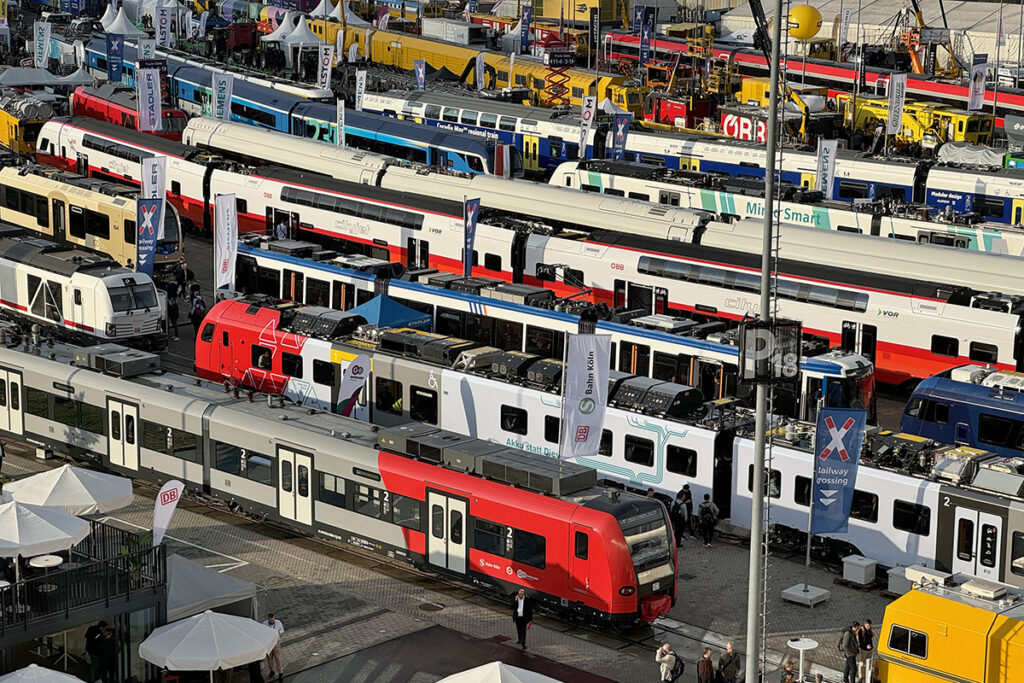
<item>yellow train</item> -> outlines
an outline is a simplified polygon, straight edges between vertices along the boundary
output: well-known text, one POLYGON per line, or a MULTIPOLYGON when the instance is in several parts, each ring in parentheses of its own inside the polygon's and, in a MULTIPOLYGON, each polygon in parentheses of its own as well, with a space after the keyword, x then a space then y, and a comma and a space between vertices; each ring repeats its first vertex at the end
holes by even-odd
MULTIPOLYGON (((993 120, 991 116, 970 112, 939 103, 908 100, 904 105, 902 132, 897 137, 907 142, 930 142, 936 145, 946 142, 958 141, 981 145, 989 143, 993 132, 993 120)), ((871 133, 879 123, 883 124, 888 120, 889 98, 862 95, 856 98, 856 110, 853 117, 855 127, 871 133)), ((849 108, 854 97, 849 93, 841 93, 836 96, 837 111, 842 112, 846 121, 851 119, 849 108)))
MULTIPOLYGON (((876 649, 878 678, 884 683, 1012 683, 1024 680, 1024 592, 1006 585, 959 575, 940 575, 939 582, 919 585, 887 606, 876 649)), ((916 569, 911 566, 908 570, 908 579, 916 569)))
POLYGON ((19 154, 34 154, 38 135, 44 123, 53 117, 54 112, 50 104, 28 96, 23 96, 16 98, 11 98, 0 106, 0 145, 19 154))
MULTIPOLYGON (((24 167, 3 167, 0 171, 0 219, 57 242, 105 254, 123 265, 136 261, 137 189, 44 166, 32 164, 24 167)), ((154 274, 161 272, 169 273, 183 253, 183 240, 177 214, 168 202, 164 218, 164 238, 158 241, 154 261, 154 274)))
MULTIPOLYGON (((514 83, 509 82, 510 59, 506 54, 484 51, 487 76, 486 87, 503 88, 511 85, 530 88, 534 104, 544 105, 552 98, 551 87, 557 87, 566 104, 582 105, 582 97, 588 94, 596 95, 599 102, 607 98, 617 106, 631 112, 638 118, 642 117, 643 96, 647 93, 645 88, 627 84, 627 77, 618 74, 600 73, 596 78, 593 72, 577 68, 568 69, 565 73, 566 79, 559 83, 553 76, 553 72, 541 63, 526 59, 517 59, 514 66, 514 83)), ((475 83, 475 62, 480 50, 448 43, 438 42, 407 34, 375 30, 370 37, 370 59, 375 63, 412 72, 414 60, 424 60, 430 71, 443 70, 470 83, 475 83)), ((337 34, 341 27, 338 22, 317 19, 309 22, 312 31, 326 42, 336 44, 337 34)), ((345 27, 344 46, 346 53, 351 45, 355 43, 359 55, 365 57, 365 29, 357 27, 345 27)))

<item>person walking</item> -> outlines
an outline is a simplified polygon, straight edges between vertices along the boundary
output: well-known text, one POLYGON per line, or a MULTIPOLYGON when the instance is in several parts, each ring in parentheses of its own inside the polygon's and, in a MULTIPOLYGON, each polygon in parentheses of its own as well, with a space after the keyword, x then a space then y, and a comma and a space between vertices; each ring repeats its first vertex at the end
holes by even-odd
POLYGON ((712 649, 706 646, 703 650, 702 656, 698 663, 697 670, 697 679, 698 683, 714 683, 715 670, 712 660, 712 649))
POLYGON ((194 329, 194 333, 198 334, 207 312, 206 304, 201 294, 196 294, 193 299, 189 317, 194 329))
POLYGON ((108 627, 104 627, 94 645, 99 665, 99 673, 102 683, 117 683, 118 679, 117 672, 117 643, 112 629, 108 627))
POLYGON ((735 683, 741 668, 741 662, 739 654, 735 651, 732 642, 727 642, 725 651, 720 656, 718 662, 718 672, 722 680, 726 683, 735 683))
POLYGON ((857 665, 857 656, 859 651, 858 638, 858 633, 860 626, 858 622, 854 621, 849 629, 845 630, 842 635, 839 644, 839 648, 845 659, 843 678, 843 683, 856 683, 857 665))
POLYGON ((872 629, 872 622, 866 619, 863 625, 858 632, 858 642, 859 650, 857 656, 857 675, 860 683, 871 683, 873 675, 874 635, 872 629))
POLYGON ((266 659, 269 671, 269 680, 273 680, 275 672, 279 681, 283 678, 283 667, 281 653, 281 637, 283 637, 284 631, 283 623, 275 617, 274 613, 268 613, 267 619, 262 624, 277 631, 279 635, 278 640, 273 649, 267 654, 266 659))
POLYGON ((678 491, 669 508, 670 519, 672 526, 677 547, 682 545, 683 534, 685 522, 684 520, 685 508, 682 501, 683 497, 682 491, 678 491))
POLYGON ((669 643, 663 643, 661 647, 656 651, 655 660, 660 666, 659 672, 660 674, 659 681, 664 682, 670 682, 675 680, 677 671, 678 656, 672 650, 669 643))
POLYGON ((705 494, 703 502, 699 505, 697 514, 705 547, 711 547, 711 543, 713 536, 714 528, 719 515, 719 509, 711 500, 710 494, 705 494))
POLYGON ((527 630, 532 622, 533 599, 527 596, 524 589, 519 589, 511 601, 512 616, 517 634, 518 642, 522 647, 527 650, 526 639, 527 630))
POLYGON ((178 301, 176 297, 169 297, 167 301, 167 309, 168 329, 172 341, 177 341, 179 338, 178 321, 180 313, 178 301))
POLYGON ((104 629, 108 626, 106 621, 102 620, 86 629, 85 635, 85 648, 86 652, 89 656, 90 668, 90 674, 89 683, 94 683, 99 676, 100 668, 100 660, 99 651, 97 645, 102 637, 104 629))
POLYGON ((684 484, 682 488, 683 498, 683 504, 685 512, 685 518, 684 522, 688 532, 691 536, 695 536, 695 533, 693 529, 694 518, 693 511, 693 498, 692 493, 688 484, 684 484))

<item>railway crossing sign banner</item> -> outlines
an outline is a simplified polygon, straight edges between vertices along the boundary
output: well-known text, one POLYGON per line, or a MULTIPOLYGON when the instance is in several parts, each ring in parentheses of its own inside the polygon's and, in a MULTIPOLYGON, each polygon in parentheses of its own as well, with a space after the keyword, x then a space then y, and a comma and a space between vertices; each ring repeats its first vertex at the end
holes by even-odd
MULTIPOLYGON (((142 178, 141 183, 141 198, 159 200, 161 204, 161 215, 165 209, 166 185, 166 156, 159 155, 144 158, 141 163, 142 178)), ((164 222, 162 219, 157 225, 157 240, 164 239, 164 222)))
POLYGON ((230 105, 233 92, 233 75, 229 73, 213 72, 212 77, 213 100, 211 114, 213 118, 230 121, 231 117, 231 110, 230 105))
POLYGON ((887 128, 887 134, 892 135, 899 134, 902 130, 902 118, 906 96, 907 80, 907 74, 904 73, 900 74, 893 74, 890 79, 889 86, 889 114, 887 128))
POLYGON ((984 105, 986 76, 988 60, 987 53, 978 53, 974 55, 972 65, 970 77, 969 96, 968 111, 980 111, 984 105))
POLYGON ((215 196, 215 276, 214 289, 230 288, 235 270, 235 264, 237 253, 237 209, 235 193, 215 196))
POLYGON ((651 37, 651 32, 652 28, 650 24, 645 21, 641 24, 640 33, 640 48, 639 63, 641 67, 645 66, 649 60, 650 55, 651 37))
POLYGON ((580 132, 579 155, 579 160, 585 160, 588 138, 596 114, 597 96, 585 96, 583 99, 583 105, 581 109, 581 123, 580 132))
POLYGON ((414 60, 414 70, 416 78, 416 82, 417 90, 421 91, 425 90, 425 60, 414 60))
POLYGON ((49 52, 51 25, 48 22, 34 22, 33 43, 34 51, 33 53, 35 68, 46 68, 49 56, 49 52))
POLYGON ((185 488, 183 483, 177 480, 170 480, 163 485, 156 498, 154 510, 153 533, 153 547, 159 546, 162 542, 170 521, 185 488))
POLYGON ((847 531, 867 415, 867 411, 856 409, 823 408, 818 412, 814 454, 814 475, 812 489, 812 535, 828 533, 843 533, 847 531))
POLYGON ((163 223, 163 201, 159 199, 150 199, 138 198, 137 203, 137 235, 136 246, 137 250, 136 259, 136 270, 152 277, 154 266, 154 259, 158 238, 158 227, 163 223))
POLYGON ((332 65, 334 57, 334 44, 320 44, 318 48, 318 87, 324 89, 329 89, 330 85, 332 65))
POLYGON ((162 130, 161 78, 159 69, 142 69, 136 68, 136 81, 138 112, 139 116, 137 129, 141 132, 162 130))
POLYGON ((464 250, 463 254, 464 274, 465 277, 470 277, 473 263, 473 248, 481 199, 477 198, 464 200, 464 250))
MULTIPOLYGON (((123 60, 124 38, 123 34, 114 34, 108 33, 106 36, 107 76, 108 80, 113 83, 120 83, 123 73, 123 60)), ((0 4, 4 3, 0 0, 0 4)))
POLYGON ((624 156, 627 136, 632 115, 628 113, 616 113, 614 117, 613 130, 613 143, 612 145, 613 159, 618 160, 622 160, 624 156))
POLYGON ((521 11, 520 34, 521 48, 521 52, 525 53, 529 51, 530 43, 530 39, 529 35, 532 16, 532 5, 528 3, 522 5, 521 11))
POLYGON ((633 26, 633 30, 637 30, 637 28, 641 26, 645 23, 644 19, 646 8, 644 5, 638 5, 634 5, 633 26))
POLYGON ((559 457, 564 459, 595 456, 599 454, 600 444, 608 396, 608 384, 611 336, 591 334, 570 334, 567 341, 562 402, 562 417, 560 434, 559 457))

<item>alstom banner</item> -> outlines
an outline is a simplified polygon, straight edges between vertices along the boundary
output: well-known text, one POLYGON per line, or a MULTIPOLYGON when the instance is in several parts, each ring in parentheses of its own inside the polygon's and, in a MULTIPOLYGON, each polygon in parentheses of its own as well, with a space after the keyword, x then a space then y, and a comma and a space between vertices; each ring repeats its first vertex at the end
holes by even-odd
POLYGON ((158 199, 145 199, 139 198, 137 202, 137 238, 136 243, 137 251, 136 270, 152 277, 153 273, 156 244, 158 239, 157 228, 162 222, 163 201, 158 199))
POLYGON ((139 117, 138 130, 143 132, 162 130, 162 112, 160 71, 156 69, 136 69, 137 104, 139 117))
POLYGON ((607 402, 611 335, 569 334, 567 342, 562 417, 559 457, 564 459, 595 456, 599 454, 600 444, 607 402))
POLYGON ((814 479, 812 488, 813 520, 811 534, 842 533, 847 532, 867 414, 866 410, 829 408, 823 408, 818 412, 814 453, 814 479))
POLYGON ((318 54, 318 87, 322 89, 329 89, 330 85, 332 68, 334 57, 334 44, 320 44, 318 54))

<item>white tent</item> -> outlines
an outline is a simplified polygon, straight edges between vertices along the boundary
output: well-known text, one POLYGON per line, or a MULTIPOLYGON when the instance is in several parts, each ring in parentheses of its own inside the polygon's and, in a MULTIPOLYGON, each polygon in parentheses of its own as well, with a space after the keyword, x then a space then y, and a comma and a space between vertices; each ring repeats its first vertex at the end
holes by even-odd
POLYGON ((320 2, 316 8, 308 13, 310 17, 314 19, 328 17, 330 16, 333 9, 333 6, 330 0, 320 0, 320 2))
POLYGON ((13 87, 33 87, 53 85, 59 85, 62 79, 43 69, 38 69, 27 67, 9 67, 0 74, 0 86, 13 87))
POLYGON ((105 26, 107 33, 123 34, 126 38, 146 37, 149 35, 146 32, 139 29, 128 20, 123 4, 119 9, 115 18, 109 26, 105 26))
POLYGON ((70 675, 39 666, 33 663, 27 666, 0 677, 0 683, 81 683, 81 679, 70 675))
POLYGON ((113 7, 113 5, 108 3, 102 16, 100 20, 101 25, 106 29, 108 25, 114 21, 116 17, 116 13, 113 7))
POLYGON ((301 15, 297 12, 288 12, 280 22, 278 26, 273 32, 266 36, 261 37, 262 42, 283 42, 296 27, 297 22, 305 23, 301 15))
POLYGON ((212 672, 219 669, 228 669, 260 660, 270 652, 279 640, 278 632, 251 619, 206 611, 201 614, 155 629, 139 646, 139 654, 141 658, 159 667, 175 671, 208 671, 212 672))
POLYGON ((348 3, 343 0, 339 0, 331 16, 334 20, 341 21, 341 7, 344 6, 345 18, 345 23, 347 26, 363 28, 369 27, 372 25, 354 13, 350 8, 348 3))
POLYGON ((283 44, 288 47, 299 46, 316 46, 322 43, 321 39, 313 33, 305 19, 301 19, 292 32, 287 35, 283 40, 283 44))
POLYGON ((0 557, 33 556, 66 550, 80 542, 88 535, 90 528, 89 523, 61 509, 25 504, 15 500, 0 504, 0 557))
POLYGON ((560 683, 558 679, 517 667, 511 666, 502 662, 492 662, 469 670, 454 674, 443 679, 438 683, 560 683))
MULTIPOLYGON (((87 86, 95 85, 97 79, 82 67, 79 67, 76 71, 69 75, 60 79, 61 84, 76 86, 82 85, 87 86)), ((79 512, 75 514, 87 514, 79 512)))
POLYGON ((253 584, 216 571, 176 554, 167 558, 168 585, 167 606, 167 617, 169 621, 176 621, 209 610, 246 617, 254 617, 257 587, 253 584))
MULTIPOLYGON (((28 504, 59 508, 74 514, 90 514, 115 510, 131 504, 133 500, 132 480, 120 476, 97 472, 88 469, 67 465, 42 472, 13 482, 7 485, 5 492, 9 492, 15 500, 28 504)), ((79 74, 85 75, 85 84, 92 85, 94 78, 81 69, 61 81, 73 85, 72 78, 79 74)))

